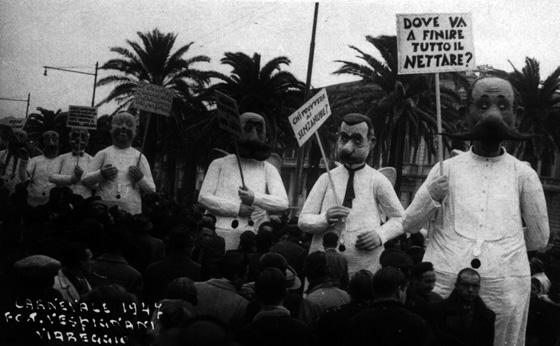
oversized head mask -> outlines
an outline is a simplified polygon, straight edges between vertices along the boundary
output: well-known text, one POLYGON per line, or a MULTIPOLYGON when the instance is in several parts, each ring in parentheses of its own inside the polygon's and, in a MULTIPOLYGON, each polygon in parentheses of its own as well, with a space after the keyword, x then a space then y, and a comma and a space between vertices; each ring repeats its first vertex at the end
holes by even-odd
POLYGON ((247 112, 240 115, 240 124, 242 133, 239 145, 240 156, 246 158, 250 158, 262 161, 267 159, 270 155, 270 148, 266 143, 266 124, 264 118, 260 115, 256 113, 247 112))
POLYGON ((372 143, 375 138, 373 134, 373 129, 370 120, 364 115, 356 113, 345 115, 340 125, 337 143, 337 154, 339 159, 344 165, 352 167, 361 165, 365 162, 369 154, 372 143))
POLYGON ((49 158, 54 158, 58 155, 59 143, 59 136, 57 132, 53 131, 48 131, 42 134, 42 142, 44 151, 44 155, 49 158))
POLYGON ((69 134, 69 143, 73 154, 81 156, 85 151, 89 142, 89 132, 86 130, 72 129, 69 134))
POLYGON ((462 140, 478 141, 489 144, 498 144, 505 140, 522 140, 531 138, 531 135, 519 133, 515 128, 515 122, 517 109, 515 109, 514 101, 515 99, 513 87, 509 82, 503 79, 495 77, 487 77, 475 81, 471 92, 472 98, 468 107, 467 121, 469 126, 469 132, 449 135, 449 137, 462 140))
POLYGON ((115 114, 112 120, 111 127, 111 135, 113 143, 115 146, 122 149, 130 147, 136 134, 137 126, 137 122, 135 117, 131 113, 125 112, 122 112, 115 114))

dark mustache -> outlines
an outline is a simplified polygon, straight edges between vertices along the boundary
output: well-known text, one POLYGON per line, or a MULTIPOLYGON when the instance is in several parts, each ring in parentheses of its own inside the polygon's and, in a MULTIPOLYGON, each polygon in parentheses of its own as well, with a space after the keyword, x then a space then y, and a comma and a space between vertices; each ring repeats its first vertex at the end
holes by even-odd
POLYGON ((495 140, 493 141, 513 140, 518 141, 523 140, 527 140, 535 136, 532 134, 527 134, 519 132, 514 128, 508 125, 501 119, 493 117, 489 117, 481 120, 470 129, 470 131, 452 134, 443 132, 443 135, 453 139, 459 140, 482 141, 495 140))

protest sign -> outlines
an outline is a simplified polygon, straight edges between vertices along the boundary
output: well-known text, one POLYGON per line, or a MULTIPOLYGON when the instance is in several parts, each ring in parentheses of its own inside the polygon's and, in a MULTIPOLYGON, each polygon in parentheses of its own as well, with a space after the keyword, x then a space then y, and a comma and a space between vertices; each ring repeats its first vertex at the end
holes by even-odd
POLYGON ((76 129, 89 130, 96 130, 96 122, 97 110, 95 107, 79 106, 74 106, 70 105, 69 108, 69 113, 67 119, 67 127, 76 129))
POLYGON ((218 91, 215 91, 218 111, 218 118, 219 128, 239 138, 241 135, 241 131, 239 117, 239 112, 238 108, 237 103, 234 99, 218 91))
POLYGON ((0 124, 3 125, 9 126, 12 130, 19 129, 23 129, 25 125, 26 119, 24 118, 16 118, 12 116, 11 116, 0 119, 0 124))
POLYGON ((470 13, 444 13, 442 14, 397 14, 398 74, 405 74, 447 72, 471 70, 475 68, 475 61, 472 30, 472 19, 470 13))
POLYGON ((140 83, 135 95, 135 105, 138 110, 140 110, 156 114, 166 116, 170 115, 173 99, 173 91, 161 86, 145 83, 140 83))
POLYGON ((331 114, 330 106, 328 100, 326 89, 322 89, 291 115, 289 117, 289 121, 293 129, 296 139, 300 147, 309 139, 309 137, 315 133, 331 114))

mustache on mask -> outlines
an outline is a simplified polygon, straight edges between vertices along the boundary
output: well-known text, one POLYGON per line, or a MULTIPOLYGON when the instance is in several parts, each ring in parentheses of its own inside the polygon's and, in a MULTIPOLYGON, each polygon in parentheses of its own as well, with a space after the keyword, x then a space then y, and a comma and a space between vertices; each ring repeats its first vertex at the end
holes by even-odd
POLYGON ((239 155, 244 158, 250 158, 255 159, 259 161, 263 161, 269 158, 271 154, 271 147, 266 143, 260 141, 254 140, 246 140, 238 142, 239 151, 239 155))
POLYGON ((525 134, 520 132, 508 125, 501 119, 493 117, 489 117, 481 120, 472 127, 469 131, 460 133, 452 134, 443 132, 443 135, 453 139, 459 140, 482 141, 494 141, 515 140, 513 141, 527 140, 535 136, 532 134, 525 134))
POLYGON ((339 152, 339 157, 341 161, 348 163, 361 163, 362 161, 363 160, 359 160, 357 157, 353 156, 351 152, 344 151, 340 151, 342 152, 339 152))

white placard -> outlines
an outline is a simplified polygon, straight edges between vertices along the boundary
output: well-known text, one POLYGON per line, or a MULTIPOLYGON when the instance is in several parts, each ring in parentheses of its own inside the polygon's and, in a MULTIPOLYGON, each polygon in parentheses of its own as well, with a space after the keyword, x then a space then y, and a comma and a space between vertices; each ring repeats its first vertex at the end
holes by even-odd
POLYGON ((315 133, 331 114, 330 106, 328 100, 326 89, 322 89, 291 115, 289 117, 289 121, 294 131, 295 137, 301 147, 309 138, 309 137, 315 133))
POLYGON ((161 86, 145 83, 139 83, 139 85, 135 95, 135 104, 137 109, 156 114, 165 116, 169 116, 171 110, 173 98, 173 91, 161 86))
POLYGON ((96 130, 96 122, 97 110, 95 107, 79 106, 74 106, 70 105, 69 108, 69 113, 67 119, 67 127, 70 128, 88 130, 96 130))
POLYGON ((397 14, 398 74, 433 73, 471 70, 475 68, 475 59, 472 30, 472 18, 470 13, 446 13, 436 14, 397 14))

